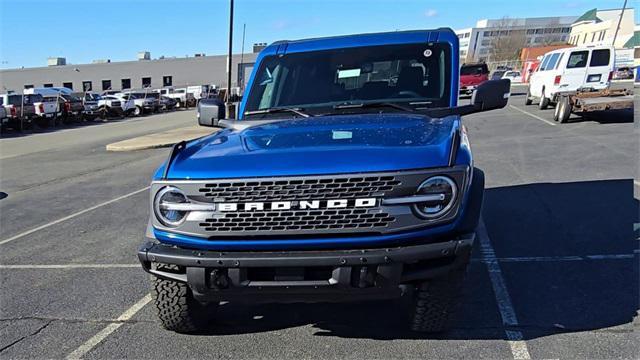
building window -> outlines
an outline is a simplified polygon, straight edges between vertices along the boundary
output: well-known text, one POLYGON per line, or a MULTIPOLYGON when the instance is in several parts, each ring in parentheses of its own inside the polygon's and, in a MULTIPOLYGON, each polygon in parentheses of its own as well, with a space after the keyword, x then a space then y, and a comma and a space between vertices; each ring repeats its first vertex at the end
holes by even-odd
POLYGON ((130 89, 131 87, 131 79, 121 79, 121 89, 130 89))
POLYGON ((172 76, 163 76, 163 86, 167 87, 168 86, 172 86, 172 76))
POLYGON ((73 90, 73 83, 71 82, 63 82, 63 87, 73 90))
POLYGON ((27 84, 29 85, 24 85, 24 89, 29 89, 34 88, 34 85, 32 84, 27 84))
POLYGON ((48 88, 52 88, 53 86, 53 84, 51 83, 50 83, 43 84, 43 87, 48 88))
POLYGON ((111 87, 111 80, 102 80, 102 90, 104 91, 108 90, 112 90, 111 87))
POLYGON ((147 88, 151 87, 151 77, 146 77, 142 78, 142 88, 147 88))
POLYGON ((83 91, 87 92, 88 91, 92 91, 92 82, 90 81, 83 81, 82 83, 83 91))

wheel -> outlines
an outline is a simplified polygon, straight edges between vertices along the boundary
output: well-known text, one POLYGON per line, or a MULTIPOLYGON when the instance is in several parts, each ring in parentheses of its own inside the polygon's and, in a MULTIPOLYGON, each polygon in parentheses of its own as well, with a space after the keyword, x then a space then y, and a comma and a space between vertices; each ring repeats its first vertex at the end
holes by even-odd
POLYGON ((177 101, 175 107, 177 109, 181 108, 182 106, 181 102, 179 101, 177 101))
MULTIPOLYGON (((187 284, 170 280, 166 280, 154 277, 153 280, 153 297, 158 316, 162 325, 165 329, 181 333, 191 333, 203 329, 210 324, 213 319, 218 303, 213 303, 205 305, 196 300, 187 284)), ((167 272, 176 272, 180 269, 174 265, 158 265, 158 269, 167 272)))
POLYGON ((133 110, 133 115, 136 116, 140 116, 142 113, 143 112, 141 107, 140 106, 136 106, 133 110))
POLYGON ((414 295, 413 310, 413 315, 411 321, 411 327, 412 331, 434 333, 441 332, 446 330, 449 316, 457 302, 458 298, 460 294, 466 271, 467 263, 466 264, 444 276, 427 281, 419 284, 414 295))
POLYGON ((528 87, 527 92, 525 99, 525 105, 527 106, 532 104, 531 94, 530 91, 530 87, 529 89, 528 87))
POLYGON ((103 120, 105 120, 107 119, 108 109, 105 107, 103 107, 99 109, 99 113, 98 117, 103 120))
POLYGON ((543 89, 541 96, 539 104, 539 108, 540 110, 544 110, 548 108, 550 100, 550 99, 545 97, 545 94, 543 89))
POLYGON ((554 121, 558 121, 560 106, 560 102, 559 102, 555 104, 553 118, 554 121))
POLYGON ((570 102, 569 97, 563 96, 565 97, 561 97, 556 107, 558 108, 558 121, 561 123, 567 123, 571 114, 572 106, 570 102))

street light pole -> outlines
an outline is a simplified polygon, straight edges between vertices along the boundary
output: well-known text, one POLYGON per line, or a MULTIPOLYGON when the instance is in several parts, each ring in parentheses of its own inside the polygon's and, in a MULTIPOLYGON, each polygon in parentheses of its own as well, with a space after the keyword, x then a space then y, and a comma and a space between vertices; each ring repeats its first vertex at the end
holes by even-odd
POLYGON ((232 113, 233 111, 231 100, 231 90, 232 68, 232 49, 233 27, 233 18, 234 4, 234 0, 230 0, 229 25, 229 37, 228 60, 228 66, 227 83, 226 106, 226 110, 227 118, 233 118, 235 114, 232 113))
POLYGON ((623 6, 618 23, 616 29, 612 43, 612 44, 615 48, 615 42, 617 38, 618 33, 621 25, 622 19, 624 15, 625 9, 627 4, 627 0, 625 0, 623 6))

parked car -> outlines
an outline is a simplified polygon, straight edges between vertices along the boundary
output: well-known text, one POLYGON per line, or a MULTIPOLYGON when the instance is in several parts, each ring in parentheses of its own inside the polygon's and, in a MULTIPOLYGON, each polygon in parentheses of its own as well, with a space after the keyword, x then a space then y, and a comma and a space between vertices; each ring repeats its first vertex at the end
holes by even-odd
POLYGON ((148 96, 149 92, 147 91, 128 91, 111 95, 116 97, 122 101, 132 101, 134 107, 130 109, 127 109, 129 115, 139 116, 145 113, 149 113, 153 112, 156 108, 156 102, 154 98, 148 96))
POLYGON ((491 75, 491 80, 497 80, 502 79, 503 75, 508 71, 504 70, 495 70, 491 75))
POLYGON ((55 97, 44 96, 38 95, 32 95, 34 98, 34 102, 35 116, 34 121, 40 126, 50 126, 55 125, 56 120, 59 112, 58 104, 55 97))
POLYGON ((165 96, 161 96, 160 99, 161 109, 164 111, 172 110, 176 108, 177 102, 176 100, 170 97, 165 96))
POLYGON ((634 79, 634 73, 632 68, 628 67, 621 67, 617 69, 616 69, 613 75, 613 80, 630 80, 634 79))
POLYGON ((178 88, 166 87, 164 88, 155 90, 153 91, 163 95, 175 99, 177 102, 175 107, 178 108, 185 107, 185 105, 191 107, 195 106, 197 101, 193 94, 187 92, 187 88, 178 88))
POLYGON ((522 76, 520 72, 511 70, 510 71, 506 71, 502 76, 501 78, 504 79, 509 79, 512 84, 515 83, 521 83, 522 81, 522 76))
POLYGON ((122 101, 114 96, 103 96, 92 93, 80 93, 76 95, 84 96, 84 118, 88 120, 93 120, 99 117, 105 119, 111 116, 115 116, 120 117, 124 115, 124 111, 122 105, 122 101))
POLYGON ((36 117, 34 104, 34 100, 40 100, 40 95, 23 94, 9 93, 0 95, 0 103, 5 109, 7 116, 4 125, 13 128, 21 130, 30 125, 32 121, 36 117))
POLYGON ((488 66, 484 63, 477 64, 463 64, 460 70, 460 95, 466 95, 470 96, 477 87, 484 82, 489 80, 489 71, 488 66))
POLYGON ((531 74, 525 104, 530 105, 534 100, 538 100, 540 109, 546 109, 550 103, 556 103, 558 99, 558 94, 562 92, 570 92, 585 88, 597 91, 607 88, 612 78, 615 60, 615 52, 613 46, 591 46, 589 47, 574 47, 555 50, 545 54, 538 69, 531 74))
POLYGON ((4 106, 0 106, 0 129, 2 129, 2 128, 8 119, 6 109, 5 110, 4 106))
POLYGON ((153 99, 154 103, 153 102, 154 105, 153 112, 157 112, 161 110, 162 110, 161 96, 158 92, 151 91, 146 94, 147 99, 148 98, 153 99))
POLYGON ((456 90, 459 80, 457 35, 450 29, 388 32, 273 43, 260 53, 236 120, 219 120, 226 129, 201 138, 176 144, 163 164, 156 170, 150 189, 150 216, 145 234, 149 239, 139 248, 138 257, 144 270, 153 275, 154 302, 162 327, 179 332, 200 332, 212 326, 220 302, 293 302, 357 301, 406 297, 408 325, 417 332, 440 332, 447 329, 447 317, 456 305, 470 259, 483 202, 484 174, 474 166, 474 159, 461 115, 505 107, 510 90, 508 80, 487 81, 476 88, 473 104, 458 105, 456 90), (389 71, 372 72, 377 63, 389 71))
POLYGON ((123 91, 117 90, 106 90, 102 92, 101 95, 104 96, 114 95, 119 93, 123 91))
POLYGON ((78 121, 82 119, 84 108, 83 100, 75 95, 71 94, 65 94, 61 93, 57 95, 47 95, 44 97, 55 98, 58 103, 58 115, 57 119, 64 123, 68 123, 78 121))

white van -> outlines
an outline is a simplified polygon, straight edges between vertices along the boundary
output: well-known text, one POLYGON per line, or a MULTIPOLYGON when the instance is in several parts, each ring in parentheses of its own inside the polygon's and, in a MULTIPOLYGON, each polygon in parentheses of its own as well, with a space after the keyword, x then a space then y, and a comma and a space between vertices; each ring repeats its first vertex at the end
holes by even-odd
POLYGON ((558 94, 569 91, 575 91, 582 88, 589 88, 595 90, 602 90, 608 87, 614 70, 615 49, 610 46, 590 46, 588 47, 575 47, 556 50, 546 53, 543 57, 538 68, 530 77, 528 93, 524 104, 530 105, 534 99, 538 99, 540 109, 546 109, 551 102, 557 102, 558 94))

